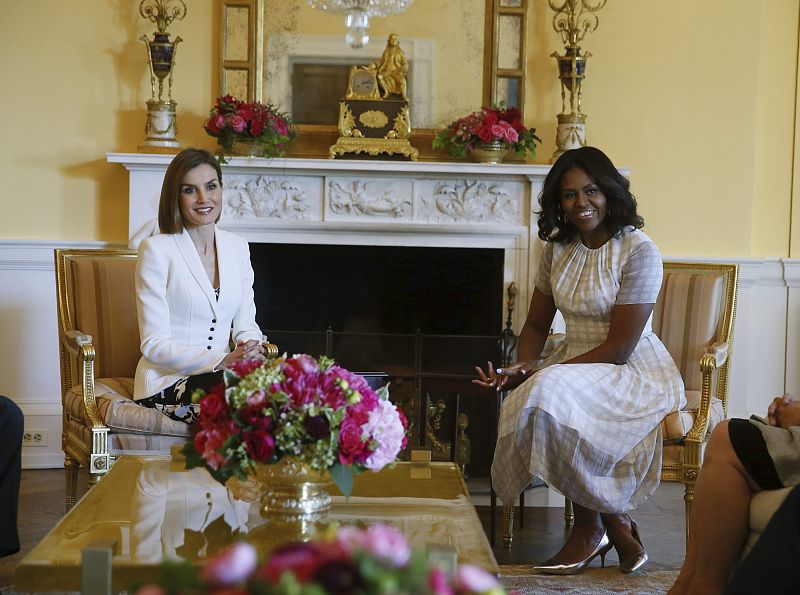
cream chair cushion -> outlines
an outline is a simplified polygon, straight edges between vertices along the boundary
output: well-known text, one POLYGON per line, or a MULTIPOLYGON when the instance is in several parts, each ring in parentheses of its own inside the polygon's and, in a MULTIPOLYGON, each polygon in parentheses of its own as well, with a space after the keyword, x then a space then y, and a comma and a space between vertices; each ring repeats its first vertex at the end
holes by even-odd
POLYGON ((766 490, 758 493, 751 499, 750 508, 750 529, 745 544, 742 556, 744 557, 750 550, 762 534, 773 515, 776 512, 793 488, 791 486, 776 490, 766 490))
MULTIPOLYGON (((133 378, 101 378, 95 380, 95 397, 102 422, 113 431, 144 434, 151 434, 184 437, 189 435, 187 424, 173 420, 155 409, 143 407, 132 401, 133 378)), ((71 418, 86 424, 81 387, 75 387, 67 393, 65 405, 71 418)))

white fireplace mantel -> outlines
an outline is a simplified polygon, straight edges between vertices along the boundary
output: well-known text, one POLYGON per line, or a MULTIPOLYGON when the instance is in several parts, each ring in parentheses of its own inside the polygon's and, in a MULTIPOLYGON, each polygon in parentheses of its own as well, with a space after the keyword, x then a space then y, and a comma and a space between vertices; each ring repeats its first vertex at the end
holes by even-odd
MULTIPOLYGON (((539 254, 536 230, 536 200, 550 166, 530 164, 509 164, 493 165, 468 162, 448 162, 304 159, 287 158, 267 159, 232 157, 223 167, 223 214, 220 227, 240 234, 252 242, 499 248, 504 250, 504 282, 515 282, 518 289, 515 328, 521 327, 539 254)), ((122 164, 129 172, 129 238, 132 246, 155 229, 161 184, 172 155, 108 153, 108 162, 122 164)))

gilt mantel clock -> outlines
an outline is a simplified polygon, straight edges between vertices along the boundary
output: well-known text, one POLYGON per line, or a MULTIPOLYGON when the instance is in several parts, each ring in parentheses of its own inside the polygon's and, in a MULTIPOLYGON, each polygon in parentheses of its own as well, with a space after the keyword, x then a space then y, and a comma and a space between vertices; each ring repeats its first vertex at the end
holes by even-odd
POLYGON ((408 66, 395 34, 391 34, 380 61, 366 66, 353 66, 350 70, 344 97, 340 101, 338 126, 339 138, 329 149, 330 159, 350 153, 357 154, 361 153, 376 156, 381 154, 402 155, 413 160, 418 158, 418 150, 410 144, 411 125, 407 95, 406 78, 408 66))

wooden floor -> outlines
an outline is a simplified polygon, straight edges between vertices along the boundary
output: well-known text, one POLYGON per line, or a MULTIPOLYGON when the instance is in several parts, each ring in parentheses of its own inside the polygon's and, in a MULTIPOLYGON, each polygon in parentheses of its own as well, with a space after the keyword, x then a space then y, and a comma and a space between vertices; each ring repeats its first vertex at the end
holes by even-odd
MULTIPOLYGON (((20 494, 19 527, 22 550, 17 554, 0 559, 0 593, 6 591, 13 582, 14 569, 19 562, 59 520, 63 516, 65 495, 64 471, 60 469, 23 470, 20 494)), ((683 486, 679 484, 663 484, 652 498, 633 515, 639 524, 641 536, 650 556, 650 567, 674 569, 681 566, 684 555, 684 539, 683 486)), ((513 547, 507 550, 502 547, 502 529, 498 518, 498 535, 494 549, 498 564, 528 564, 548 558, 558 550, 566 537, 562 508, 530 507, 525 509, 524 528, 516 528, 513 547)), ((489 506, 478 505, 477 509, 488 535, 489 519, 489 506)), ((485 493, 475 493, 474 498, 477 503, 487 502, 485 493)), ((606 559, 607 564, 616 565, 617 559, 613 550, 606 559)), ((78 485, 85 490, 87 475, 82 474, 78 485)), ((592 563, 599 564, 599 558, 592 563)))

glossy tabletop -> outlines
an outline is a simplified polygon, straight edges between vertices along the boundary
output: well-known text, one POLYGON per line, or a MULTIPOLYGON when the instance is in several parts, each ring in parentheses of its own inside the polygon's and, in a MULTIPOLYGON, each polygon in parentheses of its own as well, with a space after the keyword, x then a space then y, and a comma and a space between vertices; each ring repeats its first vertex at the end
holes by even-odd
MULTIPOLYGON (((214 481, 204 469, 184 470, 182 462, 174 462, 166 457, 124 456, 117 461, 107 475, 91 489, 38 545, 20 563, 16 572, 16 588, 29 591, 64 591, 80 589, 82 550, 99 543, 113 543, 112 576, 114 589, 124 589, 155 576, 163 559, 204 560, 233 540, 243 537, 259 544, 259 539, 272 533, 261 517, 258 502, 236 499, 230 490, 214 481)), ((497 564, 457 466, 452 463, 404 463, 377 473, 366 472, 356 476, 352 496, 345 500, 332 484, 333 506, 328 520, 333 523, 371 524, 381 521, 402 530, 414 547, 443 545, 455 548, 459 563, 473 563, 497 573, 497 564)), ((275 546, 264 542, 264 550, 275 546)))

